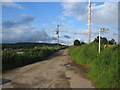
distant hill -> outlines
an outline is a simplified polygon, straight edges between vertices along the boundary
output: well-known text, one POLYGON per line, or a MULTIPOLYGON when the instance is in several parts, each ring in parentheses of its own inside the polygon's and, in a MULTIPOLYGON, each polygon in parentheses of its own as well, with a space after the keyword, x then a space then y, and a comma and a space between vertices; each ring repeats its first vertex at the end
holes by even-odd
MULTIPOLYGON (((36 43, 24 42, 21 42, 17 43, 2 43, 2 49, 9 48, 10 49, 14 49, 27 48, 31 48, 45 46, 58 46, 58 44, 57 43, 51 44, 53 43, 36 43)), ((65 46, 60 44, 59 44, 59 46, 65 46)))

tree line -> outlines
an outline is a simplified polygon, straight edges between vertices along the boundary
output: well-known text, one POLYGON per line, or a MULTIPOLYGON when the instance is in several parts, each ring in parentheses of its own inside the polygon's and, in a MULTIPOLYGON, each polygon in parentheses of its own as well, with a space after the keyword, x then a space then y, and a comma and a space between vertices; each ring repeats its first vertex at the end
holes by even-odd
MULTIPOLYGON (((116 44, 116 41, 113 39, 109 40, 105 37, 100 37, 101 46, 102 45, 111 45, 116 44)), ((80 45, 87 44, 84 42, 80 42, 77 38, 74 42, 74 44, 75 46, 80 45)), ((97 36, 92 43, 95 42, 95 43, 99 43, 99 36, 97 36)))

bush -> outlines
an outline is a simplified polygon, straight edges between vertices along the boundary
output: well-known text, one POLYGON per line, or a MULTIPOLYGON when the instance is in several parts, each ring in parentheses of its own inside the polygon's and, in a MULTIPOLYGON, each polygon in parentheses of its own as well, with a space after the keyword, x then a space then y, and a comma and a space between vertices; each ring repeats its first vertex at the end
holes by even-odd
POLYGON ((39 61, 41 61, 45 59, 46 59, 46 57, 50 56, 52 53, 60 49, 65 48, 65 47, 58 46, 52 47, 46 46, 42 46, 44 47, 38 47, 35 49, 20 49, 20 52, 24 52, 20 54, 17 53, 18 50, 8 50, 2 51, 2 70, 4 71, 18 67, 19 67, 29 64, 39 61))
POLYGON ((75 40, 74 43, 75 47, 76 46, 80 45, 80 41, 79 40, 75 40))
POLYGON ((69 48, 69 51, 71 58, 75 59, 77 62, 77 63, 85 65, 89 65, 91 66, 91 70, 89 71, 88 75, 94 82, 98 88, 117 88, 118 86, 118 46, 116 45, 113 46, 105 49, 101 47, 102 49, 101 48, 101 52, 102 53, 98 54, 98 44, 94 43, 93 43, 89 45, 75 46, 73 46, 69 48))

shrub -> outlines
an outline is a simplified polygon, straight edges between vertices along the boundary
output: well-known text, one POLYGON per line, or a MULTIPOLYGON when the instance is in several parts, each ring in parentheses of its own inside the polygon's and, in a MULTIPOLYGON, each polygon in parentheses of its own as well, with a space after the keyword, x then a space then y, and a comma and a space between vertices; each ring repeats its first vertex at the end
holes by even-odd
POLYGON ((64 48, 66 47, 56 46, 52 47, 46 46, 42 46, 44 47, 38 47, 35 49, 30 48, 32 49, 21 49, 19 50, 24 53, 19 54, 15 53, 18 51, 14 50, 8 50, 2 51, 2 70, 4 71, 18 67, 19 67, 29 64, 39 61, 41 61, 45 59, 46 59, 46 57, 50 56, 52 53, 60 49, 64 48))
POLYGON ((76 39, 74 42, 75 47, 76 46, 80 45, 80 41, 76 39))
POLYGON ((115 45, 111 47, 105 48, 105 49, 101 47, 102 49, 101 48, 101 52, 99 55, 98 50, 98 44, 94 43, 93 43, 89 45, 75 46, 73 46, 69 48, 69 51, 71 58, 75 59, 79 64, 88 65, 92 66, 90 72, 89 70, 88 76, 93 80, 97 87, 102 88, 117 88, 118 86, 118 47, 119 46, 115 45))

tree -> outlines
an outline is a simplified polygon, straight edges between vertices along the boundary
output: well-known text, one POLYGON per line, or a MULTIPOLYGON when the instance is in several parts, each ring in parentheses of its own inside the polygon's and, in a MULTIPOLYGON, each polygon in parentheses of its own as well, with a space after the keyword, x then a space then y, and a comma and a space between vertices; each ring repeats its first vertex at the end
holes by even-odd
POLYGON ((113 39, 112 38, 109 42, 109 44, 114 45, 112 44, 116 44, 115 40, 113 39))
MULTIPOLYGON (((108 42, 107 38, 103 37, 100 37, 101 44, 108 44, 108 42)), ((98 38, 95 38, 93 42, 99 43, 99 36, 96 37, 98 38)))
POLYGON ((81 45, 86 44, 85 42, 81 42, 81 45))
POLYGON ((80 42, 77 38, 74 42, 75 47, 76 46, 80 45, 80 42))
POLYGON ((108 42, 107 38, 103 37, 101 40, 101 44, 108 44, 108 42))
MULTIPOLYGON (((116 44, 116 41, 114 39, 108 40, 106 40, 108 39, 104 37, 100 37, 101 39, 101 44, 112 44, 110 45, 116 44)), ((95 38, 93 42, 99 43, 99 36, 96 37, 98 38, 95 38)))
MULTIPOLYGON (((97 36, 94 40, 93 42, 99 43, 99 36, 97 36)), ((101 38, 101 37, 100 36, 100 38, 101 38)))

